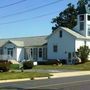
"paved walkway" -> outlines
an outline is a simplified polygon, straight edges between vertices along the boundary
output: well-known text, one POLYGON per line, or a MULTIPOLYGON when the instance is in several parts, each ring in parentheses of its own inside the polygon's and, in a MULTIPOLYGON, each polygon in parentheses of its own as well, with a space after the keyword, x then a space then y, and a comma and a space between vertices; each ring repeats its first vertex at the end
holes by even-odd
POLYGON ((50 74, 54 75, 50 77, 52 78, 56 78, 67 77, 79 76, 86 75, 90 75, 90 71, 73 71, 75 72, 71 71, 73 72, 62 72, 58 73, 60 72, 56 73, 50 73, 50 74))

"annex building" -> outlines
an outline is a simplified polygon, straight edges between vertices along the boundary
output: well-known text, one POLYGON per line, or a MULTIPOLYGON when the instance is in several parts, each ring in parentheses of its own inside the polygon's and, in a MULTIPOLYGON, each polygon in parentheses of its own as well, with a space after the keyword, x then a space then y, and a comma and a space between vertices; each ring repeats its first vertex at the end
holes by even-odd
MULTIPOLYGON (((42 61, 48 60, 59 59, 66 60, 68 64, 72 62, 72 58, 76 55, 77 49, 81 47, 79 46, 83 46, 85 45, 89 47, 90 49, 90 1, 88 0, 88 2, 85 6, 85 9, 81 8, 81 9, 78 15, 77 16, 77 24, 73 29, 72 31, 71 29, 64 27, 60 27, 58 28, 53 32, 49 35, 47 36, 40 36, 30 37, 14 38, 4 39, 0 39, 0 59, 8 59, 20 61, 25 60, 42 61)), ((88 58, 90 59, 90 55, 88 58)))

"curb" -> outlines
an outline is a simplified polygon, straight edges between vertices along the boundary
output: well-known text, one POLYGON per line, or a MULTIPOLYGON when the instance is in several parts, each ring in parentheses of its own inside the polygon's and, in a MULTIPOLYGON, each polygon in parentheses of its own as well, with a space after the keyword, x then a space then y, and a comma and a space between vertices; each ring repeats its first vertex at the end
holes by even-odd
POLYGON ((3 83, 14 82, 26 81, 35 80, 40 80, 49 79, 51 77, 37 77, 33 78, 28 78, 22 79, 18 79, 6 80, 1 80, 0 83, 3 83))
POLYGON ((20 79, 6 80, 1 80, 0 83, 16 82, 24 81, 37 80, 41 80, 53 78, 58 78, 71 77, 79 76, 90 75, 90 71, 78 71, 80 72, 76 72, 70 73, 72 72, 59 73, 49 73, 54 76, 44 77, 34 77, 28 78, 20 79))
POLYGON ((27 78, 25 79, 18 79, 6 80, 0 80, 0 83, 4 83, 13 82, 25 81, 31 80, 29 79, 31 78, 27 78))

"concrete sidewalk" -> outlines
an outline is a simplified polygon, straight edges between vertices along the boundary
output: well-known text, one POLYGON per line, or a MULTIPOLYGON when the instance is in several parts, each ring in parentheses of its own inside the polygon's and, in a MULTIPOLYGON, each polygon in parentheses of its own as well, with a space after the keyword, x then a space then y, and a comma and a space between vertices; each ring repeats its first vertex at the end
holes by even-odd
POLYGON ((56 78, 69 77, 79 76, 86 75, 90 75, 90 71, 76 71, 72 72, 62 72, 58 73, 60 72, 56 73, 50 73, 50 74, 54 75, 50 77, 52 78, 56 78))

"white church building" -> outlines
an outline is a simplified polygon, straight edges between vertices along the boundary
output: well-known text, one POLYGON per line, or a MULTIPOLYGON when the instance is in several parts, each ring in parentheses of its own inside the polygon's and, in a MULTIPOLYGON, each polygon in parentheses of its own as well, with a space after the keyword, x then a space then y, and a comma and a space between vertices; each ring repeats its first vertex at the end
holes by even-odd
MULTIPOLYGON (((73 29, 72 31, 71 29, 64 27, 60 27, 58 28, 53 32, 49 35, 47 36, 40 36, 30 37, 14 38, 4 39, 0 39, 0 59, 8 59, 20 61, 25 60, 42 61, 48 60, 52 60, 57 59, 66 60, 68 64, 72 62, 72 58, 76 55, 77 49, 81 48, 79 47, 85 45, 89 47, 90 49, 90 8, 90 4, 88 0, 88 4, 85 5, 85 11, 83 11, 77 15, 77 24, 73 29)), ((88 58, 90 59, 90 55, 88 58)))

